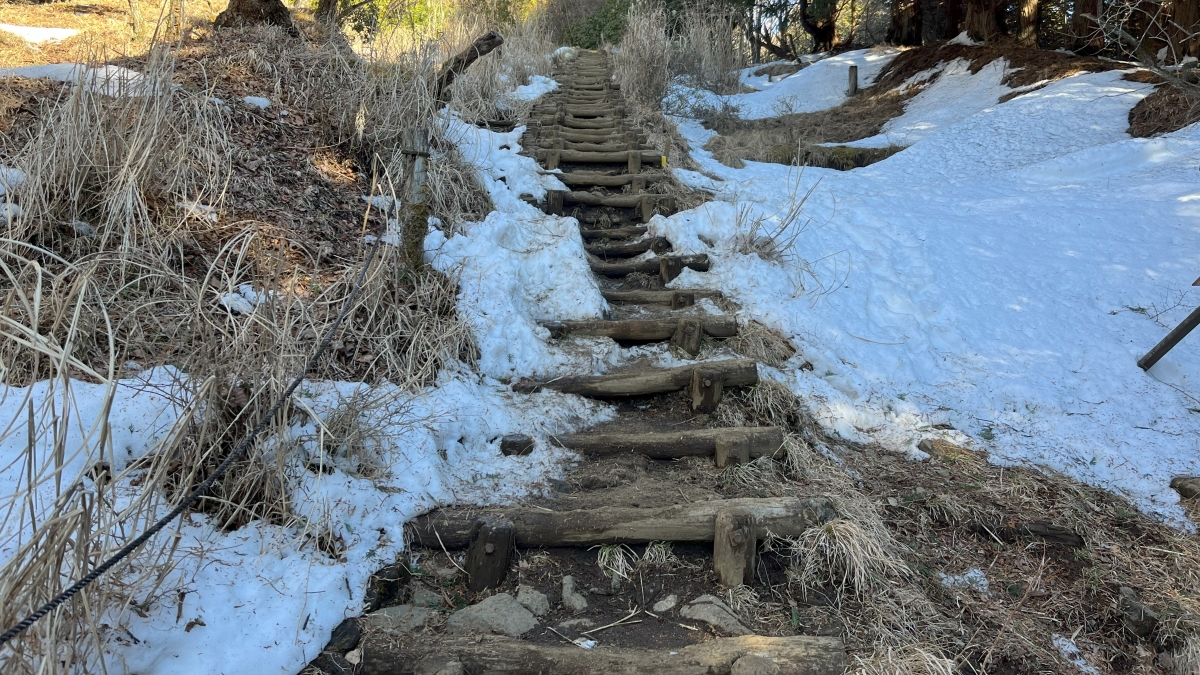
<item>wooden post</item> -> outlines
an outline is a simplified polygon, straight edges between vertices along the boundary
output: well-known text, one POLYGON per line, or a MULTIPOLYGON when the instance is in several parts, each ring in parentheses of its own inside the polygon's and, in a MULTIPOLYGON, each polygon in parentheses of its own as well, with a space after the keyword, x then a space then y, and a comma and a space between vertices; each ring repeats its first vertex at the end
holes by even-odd
POLYGON ((561 190, 547 190, 547 212, 553 215, 562 215, 564 208, 564 199, 566 192, 561 190))
POLYGON ((427 202, 427 164, 430 153, 429 130, 423 126, 404 130, 402 152, 405 156, 406 180, 405 200, 403 206, 404 213, 401 233, 405 264, 412 270, 421 270, 424 265, 424 241, 428 232, 429 208, 427 202))
POLYGON ((546 164, 546 168, 549 170, 557 169, 561 158, 562 150, 553 150, 547 155, 546 164))
POLYGON ((646 180, 644 176, 639 176, 631 179, 631 190, 633 194, 638 194, 644 192, 646 188, 646 180))
POLYGON ((853 96, 857 94, 858 88, 858 65, 849 65, 849 80, 847 94, 849 96, 853 96))
POLYGON ((670 346, 678 348, 693 358, 699 353, 703 334, 702 323, 697 319, 692 318, 688 319, 680 318, 670 342, 670 346))
POLYGON ((757 545, 755 520, 753 514, 741 509, 726 509, 718 512, 715 519, 713 564, 720 583, 727 587, 733 587, 752 584, 757 545))
POLYGON ((507 573, 509 558, 514 539, 514 525, 509 521, 487 518, 476 521, 475 531, 466 555, 465 567, 469 576, 468 589, 477 592, 498 586, 504 579, 507 573))
POLYGON ((439 73, 437 84, 436 98, 439 104, 446 104, 450 99, 450 87, 456 78, 476 61, 499 47, 504 41, 502 37, 494 31, 490 31, 475 40, 467 49, 455 56, 445 63, 439 73))
POLYGON ((672 294, 670 307, 673 309, 679 309, 692 306, 695 304, 695 295, 691 292, 676 291, 672 294))
POLYGON ((647 223, 651 220, 654 214, 654 205, 655 201, 653 197, 649 195, 642 195, 639 205, 639 214, 642 222, 647 223))
POLYGON ((665 284, 678 277, 682 270, 683 266, 683 262, 681 258, 677 257, 663 257, 659 259, 659 271, 661 280, 665 284))
POLYGON ((693 411, 706 414, 714 413, 721 400, 723 392, 723 378, 720 372, 704 368, 694 368, 691 387, 691 406, 693 411))
POLYGON ((724 468, 730 464, 743 465, 750 462, 750 449, 751 443, 748 435, 739 433, 728 433, 717 437, 715 441, 715 449, 714 456, 716 468, 724 468))
POLYGON ((1200 324, 1200 308, 1197 308, 1153 348, 1136 363, 1143 371, 1148 370, 1152 367, 1176 345, 1194 329, 1200 324))
POLYGON ((639 174, 641 170, 641 164, 642 158, 640 150, 632 150, 627 153, 628 157, 627 162, 627 173, 632 174, 639 174))

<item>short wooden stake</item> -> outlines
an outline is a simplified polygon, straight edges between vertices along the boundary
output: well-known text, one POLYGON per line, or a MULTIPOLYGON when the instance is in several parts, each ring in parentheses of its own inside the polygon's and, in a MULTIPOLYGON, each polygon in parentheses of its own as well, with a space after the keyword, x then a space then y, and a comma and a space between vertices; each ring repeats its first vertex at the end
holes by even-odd
POLYGON ((653 218, 655 199, 649 195, 643 195, 640 202, 639 207, 641 222, 647 223, 653 218))
POLYGON ((756 526, 754 516, 745 510, 737 509, 726 509, 718 512, 715 519, 713 563, 719 582, 726 587, 733 587, 752 584, 757 547, 756 526))
POLYGON ((546 199, 547 207, 547 212, 553 215, 562 215, 564 210, 564 200, 566 192, 561 190, 548 190, 546 199))
POLYGON ((676 202, 674 197, 668 196, 663 196, 656 199, 655 212, 661 215, 668 216, 674 214, 676 211, 676 202))
POLYGON ((635 150, 627 153, 628 158, 627 163, 627 173, 632 174, 639 174, 641 170, 641 166, 642 158, 640 150, 635 150))
POLYGON ((703 328, 701 322, 697 319, 679 319, 675 332, 670 341, 670 346, 678 348, 694 358, 699 352, 703 335, 703 328))
POLYGON ((643 175, 638 177, 633 178, 631 182, 631 187, 632 193, 637 194, 646 190, 646 179, 643 175))
POLYGON ((659 259, 659 266, 660 278, 664 284, 668 283, 678 277, 682 270, 683 266, 683 262, 681 258, 677 257, 663 257, 659 259))
POLYGON ((672 294, 670 307, 673 309, 679 309, 692 306, 695 304, 695 295, 691 292, 685 292, 677 291, 672 294))
POLYGON ((557 169, 560 161, 561 154, 561 150, 553 150, 547 155, 546 164, 546 168, 549 170, 557 169))
POLYGON ((745 433, 729 432, 718 436, 715 440, 715 450, 714 455, 716 468, 724 468, 730 464, 741 465, 747 464, 750 460, 751 440, 745 433))
POLYGON ((428 195, 427 185, 428 165, 430 154, 429 129, 422 127, 405 129, 403 136, 402 148, 407 176, 403 214, 402 236, 405 264, 412 270, 421 270, 424 265, 424 242, 428 231, 429 207, 427 203, 428 195))
POLYGON ((723 378, 719 372, 703 368, 694 368, 691 387, 691 407, 694 412, 709 414, 714 413, 723 395, 723 378))
POLYGON ((510 554, 514 539, 514 528, 512 522, 496 519, 479 519, 476 524, 466 556, 465 567, 469 576, 468 589, 474 592, 496 587, 503 581, 507 573, 510 554))
POLYGON ((848 86, 847 95, 852 96, 856 95, 858 90, 858 65, 850 65, 849 68, 848 86))

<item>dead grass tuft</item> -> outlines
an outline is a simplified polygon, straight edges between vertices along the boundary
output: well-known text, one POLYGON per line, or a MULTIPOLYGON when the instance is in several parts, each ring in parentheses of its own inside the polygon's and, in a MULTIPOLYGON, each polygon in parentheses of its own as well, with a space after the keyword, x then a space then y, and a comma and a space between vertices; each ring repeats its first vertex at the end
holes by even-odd
POLYGON ((1136 104, 1129 112, 1129 127, 1126 132, 1135 137, 1144 138, 1179 130, 1200 120, 1200 102, 1187 91, 1170 85, 1148 71, 1138 71, 1126 75, 1125 79, 1158 86, 1155 90, 1136 104))

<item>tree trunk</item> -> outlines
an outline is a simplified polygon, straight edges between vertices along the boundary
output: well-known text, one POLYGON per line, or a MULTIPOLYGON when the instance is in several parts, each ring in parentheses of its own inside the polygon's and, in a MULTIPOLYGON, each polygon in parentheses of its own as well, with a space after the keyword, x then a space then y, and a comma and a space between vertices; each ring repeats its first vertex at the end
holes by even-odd
POLYGON ((810 0, 799 0, 798 9, 802 28, 809 34, 813 41, 813 54, 832 50, 837 44, 836 22, 838 10, 836 2, 829 1, 824 3, 825 15, 813 17, 809 16, 810 0))
POLYGON ((1172 47, 1178 59, 1189 56, 1200 58, 1200 0, 1174 0, 1172 7, 1172 47))
POLYGON ((1039 0, 1020 0, 1020 24, 1017 38, 1018 44, 1027 47, 1037 47, 1040 12, 1039 0))
POLYGON ((942 39, 952 39, 960 33, 963 13, 962 0, 945 0, 944 4, 945 12, 945 22, 942 34, 942 39))
POLYGON ((920 46, 922 42, 922 14, 920 0, 892 0, 892 18, 887 40, 891 44, 899 46, 920 46))
POLYGON ((299 35, 292 21, 290 14, 281 0, 229 0, 229 4, 225 10, 218 14, 214 22, 214 28, 225 28, 266 24, 284 27, 293 35, 299 35))
POLYGON ((1101 50, 1104 44, 1103 36, 1098 25, 1094 19, 1087 18, 1082 15, 1100 16, 1102 9, 1102 0, 1075 0, 1070 26, 1073 37, 1073 52, 1093 54, 1101 50))
POLYGON ((964 27, 971 39, 982 42, 994 41, 1001 33, 999 24, 997 20, 997 0, 966 0, 966 15, 964 27))

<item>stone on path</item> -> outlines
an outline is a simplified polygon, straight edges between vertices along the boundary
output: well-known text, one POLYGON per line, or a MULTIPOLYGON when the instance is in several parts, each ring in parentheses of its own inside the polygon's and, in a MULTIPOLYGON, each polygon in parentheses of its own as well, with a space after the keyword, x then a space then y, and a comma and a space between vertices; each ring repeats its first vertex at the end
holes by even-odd
POLYGON ((541 617, 548 613, 549 609, 549 601, 546 595, 527 585, 521 585, 516 596, 517 601, 536 616, 541 617))
POLYGON ((586 599, 576 591, 576 582, 573 576, 568 575, 563 577, 562 582, 562 603, 565 608, 575 613, 581 612, 587 609, 588 603, 586 599))
POLYGON ((669 611, 677 606, 679 602, 678 596, 674 594, 670 594, 664 599, 656 603, 652 606, 652 610, 656 613, 663 613, 669 611))
POLYGON ((511 594, 502 593, 490 597, 477 604, 458 611, 451 615, 447 625, 448 630, 453 633, 500 633, 510 637, 517 637, 537 627, 538 623, 533 614, 516 600, 511 594))
POLYGON ((1193 499, 1200 495, 1200 477, 1196 476, 1177 476, 1171 480, 1170 487, 1176 490, 1183 499, 1193 499))
POLYGON ((437 593, 421 585, 413 583, 411 597, 411 604, 418 607, 437 608, 441 607, 442 603, 442 597, 437 593))
POLYGON ((682 607, 679 613, 685 618, 703 622, 715 627, 725 634, 734 636, 753 635, 751 631, 742 624, 734 613, 725 603, 715 596, 705 594, 699 597, 682 607))
POLYGON ((400 635, 413 632, 423 627, 431 612, 428 607, 419 607, 409 604, 385 608, 365 616, 368 625, 391 635, 400 635))

